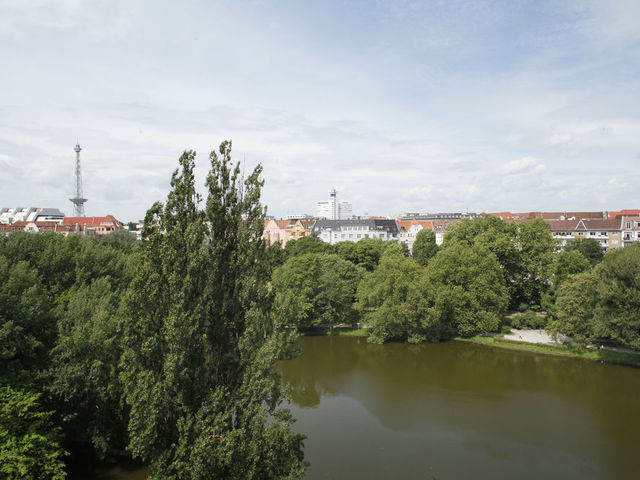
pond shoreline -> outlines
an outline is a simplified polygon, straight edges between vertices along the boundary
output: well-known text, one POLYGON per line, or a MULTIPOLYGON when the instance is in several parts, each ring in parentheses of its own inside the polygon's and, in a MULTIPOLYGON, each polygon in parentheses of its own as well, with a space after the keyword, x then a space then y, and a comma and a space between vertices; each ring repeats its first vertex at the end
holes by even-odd
MULTIPOLYGON (((598 349, 582 348, 565 344, 534 343, 518 340, 511 340, 496 334, 494 335, 477 335, 469 338, 457 337, 451 340, 465 342, 511 350, 525 351, 542 354, 578 358, 631 367, 640 368, 640 353, 630 353, 605 349, 598 349)), ((332 331, 327 327, 315 327, 299 329, 300 336, 351 336, 368 337, 370 328, 365 327, 355 328, 357 327, 335 326, 332 331)))
POLYGON ((554 345, 524 342, 517 340, 511 340, 498 336, 483 336, 480 335, 468 338, 457 338, 454 340, 512 350, 526 351, 548 355, 552 355, 586 359, 588 360, 625 366, 640 368, 640 354, 621 352, 609 350, 603 350, 584 348, 566 345, 554 345))

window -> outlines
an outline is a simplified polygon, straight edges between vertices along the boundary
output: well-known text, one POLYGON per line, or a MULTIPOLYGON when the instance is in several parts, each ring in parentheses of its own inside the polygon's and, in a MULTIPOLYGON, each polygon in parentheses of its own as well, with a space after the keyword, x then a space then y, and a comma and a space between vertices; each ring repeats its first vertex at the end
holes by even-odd
POLYGON ((353 238, 353 234, 349 234, 349 238, 353 238))
POLYGON ((631 221, 627 221, 626 224, 626 228, 629 229, 631 228, 631 221))
POLYGON ((362 236, 361 234, 357 234, 357 238, 359 239, 363 237, 362 236))

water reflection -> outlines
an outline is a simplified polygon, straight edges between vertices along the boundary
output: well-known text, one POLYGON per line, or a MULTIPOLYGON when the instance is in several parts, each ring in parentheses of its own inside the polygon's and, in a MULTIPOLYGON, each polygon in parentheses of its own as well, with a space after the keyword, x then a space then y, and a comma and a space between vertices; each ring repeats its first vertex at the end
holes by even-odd
MULTIPOLYGON (((606 478, 613 473, 624 475, 634 472, 635 453, 640 446, 637 433, 640 423, 637 417, 640 389, 640 370, 573 359, 502 350, 458 342, 422 346, 396 345, 368 345, 365 339, 342 337, 302 337, 300 341, 303 353, 298 359, 281 364, 284 379, 292 386, 294 415, 299 418, 298 428, 309 435, 307 453, 312 461, 323 467, 312 467, 311 478, 325 478, 316 475, 329 463, 334 464, 336 478, 344 478, 345 471, 337 467, 335 454, 325 450, 328 443, 334 450, 344 449, 352 461, 362 447, 385 451, 391 457, 385 461, 407 478, 419 478, 418 472, 432 471, 463 478, 473 473, 469 465, 501 477, 508 471, 520 478, 606 478), (416 450, 414 442, 428 449, 432 456, 416 450)), ((368 474, 372 478, 384 478, 378 461, 368 474)))

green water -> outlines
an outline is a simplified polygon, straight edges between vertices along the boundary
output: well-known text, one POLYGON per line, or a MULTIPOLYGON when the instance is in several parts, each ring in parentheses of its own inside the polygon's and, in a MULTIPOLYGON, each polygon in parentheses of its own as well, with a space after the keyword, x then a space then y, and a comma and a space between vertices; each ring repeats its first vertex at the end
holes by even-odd
MULTIPOLYGON (((414 346, 402 344, 379 346, 367 344, 365 338, 343 337, 302 337, 299 341, 303 352, 297 359, 281 363, 284 379, 293 389, 291 409, 297 420, 296 429, 306 434, 306 457, 311 463, 308 479, 563 479, 617 479, 640 478, 640 370, 582 360, 506 350, 459 342, 414 346)), ((103 478, 133 480, 141 477, 123 475, 103 478)))

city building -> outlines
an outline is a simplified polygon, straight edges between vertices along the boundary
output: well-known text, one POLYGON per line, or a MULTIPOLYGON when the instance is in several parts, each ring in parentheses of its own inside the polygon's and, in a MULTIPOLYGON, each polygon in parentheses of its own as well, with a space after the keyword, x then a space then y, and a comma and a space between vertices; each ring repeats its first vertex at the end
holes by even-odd
POLYGON ((270 246, 279 241, 282 248, 284 248, 289 240, 296 240, 311 235, 313 225, 316 221, 312 219, 282 220, 271 219, 265 220, 262 239, 263 237, 270 246))
POLYGON ((432 220, 459 220, 463 218, 477 218, 483 215, 471 212, 463 213, 459 212, 439 213, 414 213, 408 212, 400 215, 399 220, 406 221, 410 221, 414 219, 419 221, 432 220))
POLYGON ((303 213, 298 213, 300 214, 291 214, 286 216, 285 218, 288 220, 308 219, 312 219, 313 218, 311 215, 303 213))
POLYGON ((59 209, 53 208, 29 207, 30 208, 17 207, 15 208, 0 208, 0 224, 9 224, 17 222, 44 222, 48 221, 61 222, 65 215, 59 209))
POLYGON ((399 220, 397 222, 399 233, 400 242, 404 243, 410 251, 412 251, 415 240, 419 231, 426 228, 434 231, 433 222, 428 220, 421 221, 413 219, 409 221, 399 220))
POLYGON ((92 234, 100 236, 107 235, 117 230, 123 229, 124 225, 114 217, 111 214, 103 217, 65 217, 62 224, 75 228, 79 228, 88 234, 92 234))
POLYGON ((622 209, 624 210, 608 212, 608 218, 610 219, 614 219, 621 216, 628 216, 632 217, 636 216, 640 216, 640 209, 622 209))
POLYGON ((353 210, 352 205, 348 202, 338 202, 336 189, 334 188, 329 191, 329 200, 317 202, 317 218, 332 220, 351 219, 353 216, 353 210))
POLYGON ((640 241, 640 215, 632 216, 627 216, 623 215, 620 217, 615 217, 621 219, 622 238, 623 246, 627 246, 635 242, 640 241))
POLYGON ((72 233, 78 233, 86 235, 88 230, 87 230, 86 226, 78 225, 64 225, 58 222, 47 221, 27 222, 19 221, 12 224, 0 224, 0 234, 5 234, 22 231, 32 233, 52 232, 62 234, 66 236, 72 233))
POLYGON ((315 222, 312 231, 321 240, 332 245, 344 241, 356 242, 365 238, 379 238, 386 241, 394 241, 398 242, 400 239, 400 233, 396 221, 387 219, 353 219, 345 220, 319 220, 315 222))
POLYGON ((622 238, 622 219, 574 219, 572 220, 544 220, 549 224, 553 238, 557 240, 556 250, 559 251, 564 249, 569 241, 579 238, 589 238, 598 241, 604 251, 623 247, 622 238))

